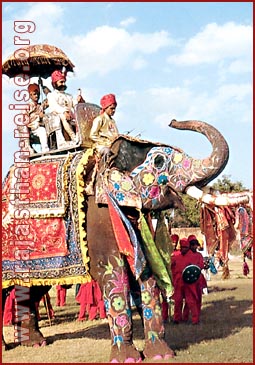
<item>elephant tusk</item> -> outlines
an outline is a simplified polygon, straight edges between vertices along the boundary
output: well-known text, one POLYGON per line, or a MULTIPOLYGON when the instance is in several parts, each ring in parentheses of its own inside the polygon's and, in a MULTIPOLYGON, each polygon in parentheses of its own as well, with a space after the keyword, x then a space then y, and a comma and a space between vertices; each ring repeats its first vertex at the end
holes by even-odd
POLYGON ((223 194, 216 196, 206 193, 205 193, 200 189, 195 186, 191 186, 186 189, 186 194, 193 198, 197 199, 206 204, 209 204, 219 206, 234 206, 240 204, 245 204, 249 203, 250 199, 248 194, 246 193, 241 193, 223 194))

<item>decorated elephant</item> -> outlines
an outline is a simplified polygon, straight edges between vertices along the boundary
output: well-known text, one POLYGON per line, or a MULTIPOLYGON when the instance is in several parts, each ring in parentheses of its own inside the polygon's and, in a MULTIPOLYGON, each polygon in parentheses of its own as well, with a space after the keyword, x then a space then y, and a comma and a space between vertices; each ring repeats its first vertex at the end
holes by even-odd
POLYGON ((186 193, 204 202, 213 201, 222 205, 230 203, 223 199, 220 201, 199 189, 221 174, 228 160, 228 146, 222 135, 213 127, 204 122, 196 121, 178 122, 174 120, 170 123, 172 128, 192 130, 204 134, 212 144, 213 149, 211 155, 204 159, 194 159, 178 148, 121 135, 112 143, 111 154, 107 160, 99 160, 93 148, 89 148, 71 153, 47 156, 32 160, 19 155, 5 179, 3 187, 3 240, 2 247, 3 271, 3 306, 7 290, 15 286, 17 304, 16 323, 17 342, 27 346, 43 346, 47 342, 40 331, 34 312, 34 304, 52 285, 59 284, 64 285, 89 282, 92 278, 98 281, 102 291, 111 334, 110 362, 140 362, 144 357, 150 360, 168 359, 175 355, 164 339, 164 327, 161 314, 160 290, 164 290, 168 298, 172 293, 172 286, 168 268, 164 263, 154 241, 149 225, 148 214, 152 211, 161 211, 175 207, 184 208, 179 192, 186 193), (133 344, 133 331, 130 304, 130 292, 139 292, 144 330, 145 344, 141 354, 133 344))

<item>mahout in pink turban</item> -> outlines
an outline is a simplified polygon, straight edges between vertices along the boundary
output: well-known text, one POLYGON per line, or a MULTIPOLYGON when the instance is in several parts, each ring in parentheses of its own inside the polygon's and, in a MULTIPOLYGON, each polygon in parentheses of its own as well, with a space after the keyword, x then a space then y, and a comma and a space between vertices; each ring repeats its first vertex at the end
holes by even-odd
POLYGON ((117 104, 116 99, 114 94, 109 94, 105 95, 101 98, 100 103, 102 109, 104 110, 111 105, 114 104, 117 106, 117 104))

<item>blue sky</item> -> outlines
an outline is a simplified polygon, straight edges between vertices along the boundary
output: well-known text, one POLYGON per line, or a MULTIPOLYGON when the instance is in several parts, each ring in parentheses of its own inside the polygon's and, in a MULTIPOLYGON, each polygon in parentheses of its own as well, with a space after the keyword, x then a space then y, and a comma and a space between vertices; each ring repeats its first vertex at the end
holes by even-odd
MULTIPOLYGON (((121 134, 130 131, 133 136, 139 135, 144 139, 180 147, 192 156, 202 158, 210 154, 211 146, 204 136, 191 132, 171 129, 167 126, 172 119, 182 120, 195 119, 202 120, 215 126, 224 136, 229 144, 230 152, 229 162, 221 175, 229 175, 232 181, 241 181, 246 188, 252 188, 252 154, 253 147, 252 116, 252 45, 253 41, 252 18, 253 2, 206 2, 202 3, 190 2, 136 2, 130 3, 116 2, 58 2, 18 3, 4 2, 2 6, 2 26, 3 30, 2 53, 4 60, 18 48, 13 43, 14 31, 14 21, 31 20, 36 24, 36 31, 29 35, 31 44, 47 43, 61 48, 75 64, 75 74, 68 73, 67 91, 76 96, 78 87, 82 89, 86 101, 99 104, 100 97, 107 93, 114 93, 119 104, 115 116, 121 134)), ((2 153, 3 157, 2 169, 4 177, 13 161, 13 154, 18 148, 13 136, 13 112, 8 111, 8 104, 13 101, 14 83, 3 74, 2 80, 3 94, 2 153)), ((51 88, 51 79, 46 79, 43 83, 51 88)))

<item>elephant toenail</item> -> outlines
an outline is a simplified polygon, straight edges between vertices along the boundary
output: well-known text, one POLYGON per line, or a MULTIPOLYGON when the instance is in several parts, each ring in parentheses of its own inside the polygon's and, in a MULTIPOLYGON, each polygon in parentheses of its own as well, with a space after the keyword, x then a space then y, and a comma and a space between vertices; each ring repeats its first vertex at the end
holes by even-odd
POLYGON ((166 354, 164 357, 164 359, 167 359, 174 358, 174 354, 166 354))
POLYGON ((163 359, 162 355, 155 355, 153 358, 153 360, 159 360, 163 359))

